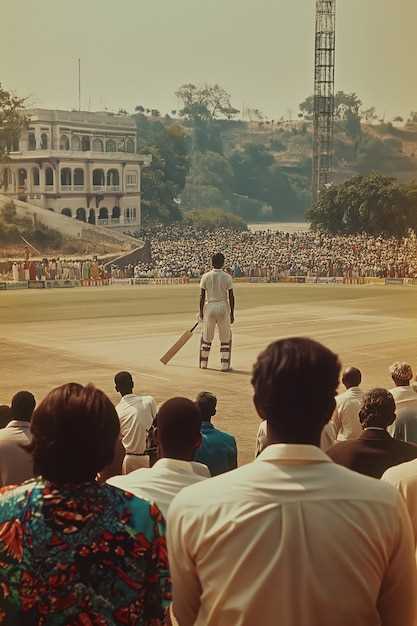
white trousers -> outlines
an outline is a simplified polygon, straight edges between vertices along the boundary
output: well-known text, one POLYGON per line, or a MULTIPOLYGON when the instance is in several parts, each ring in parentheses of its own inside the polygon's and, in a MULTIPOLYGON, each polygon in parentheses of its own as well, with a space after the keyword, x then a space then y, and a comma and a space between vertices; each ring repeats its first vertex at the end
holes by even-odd
POLYGON ((216 302, 212 303, 208 303, 205 308, 203 324, 203 340, 211 344, 214 338, 216 325, 218 329, 219 338, 221 343, 228 343, 231 338, 230 310, 228 304, 225 302, 216 302))
POLYGON ((216 302, 212 303, 208 303, 205 308, 203 324, 203 329, 200 352, 200 367, 203 369, 207 368, 211 345, 214 338, 216 327, 218 328, 218 332, 221 345, 220 349, 221 355, 221 366, 222 370, 226 371, 230 369, 231 359, 231 350, 232 336, 230 318, 230 309, 228 303, 224 302, 216 302))

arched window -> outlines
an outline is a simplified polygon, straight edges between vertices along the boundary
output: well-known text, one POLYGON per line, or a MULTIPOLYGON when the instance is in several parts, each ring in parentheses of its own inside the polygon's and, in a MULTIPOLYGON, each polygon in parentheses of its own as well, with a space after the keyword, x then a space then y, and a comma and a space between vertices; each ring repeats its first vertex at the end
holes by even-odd
POLYGON ((70 168, 65 167, 61 169, 61 185, 64 186, 71 186, 72 182, 72 173, 70 168))
POLYGON ((89 213, 88 222, 90 224, 95 224, 96 222, 95 212, 94 209, 90 209, 89 213))
POLYGON ((118 170, 114 169, 110 169, 107 173, 107 186, 116 187, 118 187, 120 183, 119 174, 118 170))
POLYGON ((80 168, 76 168, 74 171, 74 185, 77 186, 84 186, 84 170, 80 168))
POLYGON ((134 141, 133 140, 129 138, 126 142, 126 151, 129 153, 134 153, 135 149, 134 141))
POLYGON ((81 142, 79 136, 75 135, 73 136, 72 137, 71 144, 73 152, 74 151, 80 151, 81 149, 81 142))
POLYGON ((116 145, 114 141, 112 140, 108 140, 106 143, 106 152, 115 152, 116 150, 116 145))
POLYGON ((47 167, 45 171, 45 184, 48 186, 53 186, 54 182, 54 173, 52 168, 51 167, 47 167))
POLYGON ((116 206, 112 208, 112 219, 116 219, 120 218, 120 207, 116 206))
POLYGON ((96 169, 94 170, 93 171, 93 186, 99 186, 101 187, 105 185, 105 177, 104 170, 102 169, 96 169))
POLYGON ((34 133, 33 132, 29 132, 28 137, 28 149, 32 151, 35 150, 36 150, 36 138, 34 133))
POLYGON ((18 185, 19 187, 23 187, 26 185, 27 177, 27 170, 22 168, 18 170, 18 185))
POLYGON ((108 219, 108 209, 105 207, 101 207, 99 211, 99 219, 108 219))
POLYGON ((86 222, 86 212, 84 208, 78 208, 76 211, 76 219, 80 221, 86 222))
POLYGON ((67 135, 61 135, 60 142, 60 149, 63 150, 69 150, 70 148, 70 144, 69 139, 67 135))
POLYGON ((32 169, 32 175, 33 185, 34 187, 38 187, 40 184, 40 175, 39 168, 36 167, 32 169))
POLYGON ((103 143, 101 139, 97 138, 96 137, 93 141, 93 151, 96 152, 103 152, 104 150, 103 143))
POLYGON ((72 217, 72 210, 69 208, 63 208, 61 212, 62 214, 68 217, 72 217))
POLYGON ((86 136, 84 136, 82 137, 81 146, 81 150, 84 151, 90 151, 91 149, 91 144, 90 137, 86 136))
POLYGON ((46 133, 42 133, 41 136, 41 149, 48 149, 48 136, 46 133))

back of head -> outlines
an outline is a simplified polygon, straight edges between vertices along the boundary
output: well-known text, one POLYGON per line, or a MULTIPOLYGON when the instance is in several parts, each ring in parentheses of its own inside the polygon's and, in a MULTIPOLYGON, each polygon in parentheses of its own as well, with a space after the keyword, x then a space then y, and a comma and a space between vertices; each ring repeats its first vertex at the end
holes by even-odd
POLYGON ((182 397, 178 397, 166 401, 160 408, 157 415, 157 421, 158 439, 161 452, 164 457, 186 460, 192 460, 196 448, 198 448, 201 442, 201 417, 200 412, 196 404, 190 400, 182 397))
POLYGON ((129 372, 125 371, 121 371, 116 374, 114 378, 115 386, 116 390, 123 395, 124 394, 132 393, 133 388, 134 384, 132 376, 129 372))
POLYGON ((219 269, 223 268, 225 262, 225 258, 223 254, 221 253, 215 253, 212 257, 212 265, 215 269, 219 269))
POLYGON ((70 483, 74 484, 94 480, 98 472, 111 463, 114 456, 116 442, 120 431, 119 419, 112 403, 106 395, 92 385, 84 386, 75 383, 71 383, 54 389, 47 395, 34 412, 31 425, 33 439, 28 449, 32 452, 35 473, 56 484, 70 483))
POLYGON ((353 367, 350 367, 345 369, 343 373, 342 380, 343 383, 347 389, 354 387, 358 387, 361 383, 362 379, 361 371, 357 368, 353 367))
POLYGON ((1 429, 5 428, 12 418, 11 415, 11 411, 9 406, 5 405, 0 405, 0 429, 1 429))
POLYGON ((212 417, 216 414, 217 400, 216 396, 209 392, 204 391, 199 393, 196 399, 196 403, 200 411, 202 421, 210 421, 212 417))
POLYGON ((385 389, 381 388, 375 388, 366 393, 363 399, 363 403, 359 414, 359 418, 363 428, 376 427, 385 429, 393 423, 396 417, 395 410, 395 402, 391 393, 385 389))
POLYGON ((335 406, 335 396, 339 381, 340 363, 337 355, 316 341, 305 338, 289 338, 272 343, 259 355, 253 371, 252 382, 254 389, 254 403, 261 418, 267 420, 269 428, 280 441, 291 443, 318 443, 323 428, 331 416, 335 406))
POLYGON ((396 386, 408 386, 413 377, 412 366, 405 362, 395 362, 390 366, 389 371, 394 382, 396 386))
POLYGON ((35 399, 32 393, 27 391, 20 391, 14 395, 11 402, 11 406, 10 410, 12 418, 17 420, 30 421, 34 410, 36 405, 35 399))

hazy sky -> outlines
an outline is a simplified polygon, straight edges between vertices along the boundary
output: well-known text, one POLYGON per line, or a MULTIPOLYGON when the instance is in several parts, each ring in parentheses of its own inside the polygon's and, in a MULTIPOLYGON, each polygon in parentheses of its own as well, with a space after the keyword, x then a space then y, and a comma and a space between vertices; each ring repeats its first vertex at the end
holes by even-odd
MULTIPOLYGON (((77 107, 77 57, 82 58, 82 106, 92 110, 125 108, 130 111, 138 104, 159 109, 164 113, 178 107, 174 94, 177 87, 185 82, 217 82, 231 92, 234 106, 256 107, 273 117, 296 113, 299 102, 312 92, 314 16, 315 0, 67 0, 10 0, 2 6, 0 49, 1 66, 0 79, 4 86, 30 98, 32 105, 61 108, 77 107)), ((389 117, 417 110, 417 0, 338 0, 336 88, 348 91, 357 91, 367 105, 376 105, 378 112, 389 117)))

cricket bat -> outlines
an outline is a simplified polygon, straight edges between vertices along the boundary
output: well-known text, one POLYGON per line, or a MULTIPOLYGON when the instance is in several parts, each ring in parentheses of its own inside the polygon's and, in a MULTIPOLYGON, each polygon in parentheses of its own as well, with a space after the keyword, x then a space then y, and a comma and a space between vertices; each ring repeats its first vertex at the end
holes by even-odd
POLYGON ((161 358, 160 361, 165 365, 169 363, 172 359, 183 347, 191 338, 195 329, 198 325, 198 321, 191 329, 186 331, 175 343, 161 358))

